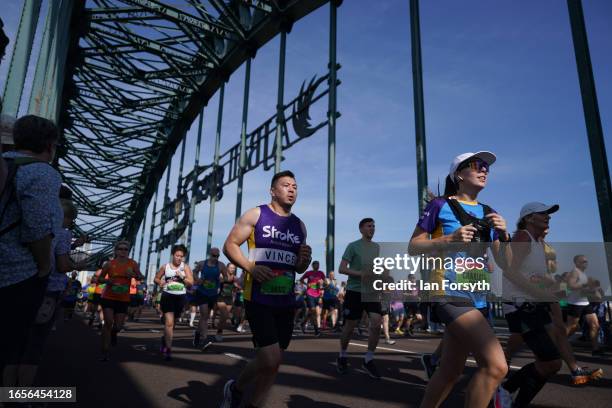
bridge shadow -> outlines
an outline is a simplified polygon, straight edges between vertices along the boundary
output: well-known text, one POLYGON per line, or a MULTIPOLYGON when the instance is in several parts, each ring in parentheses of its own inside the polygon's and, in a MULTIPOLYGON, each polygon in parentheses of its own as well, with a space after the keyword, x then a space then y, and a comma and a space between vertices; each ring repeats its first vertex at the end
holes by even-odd
POLYGON ((187 404, 188 406, 201 407, 209 406, 211 402, 210 396, 215 394, 216 390, 212 387, 200 381, 193 380, 187 382, 187 386, 176 388, 168 392, 167 396, 177 401, 187 404))
POLYGON ((287 408, 347 408, 347 405, 341 405, 333 403, 326 402, 316 401, 311 398, 302 395, 292 394, 287 404, 287 408))

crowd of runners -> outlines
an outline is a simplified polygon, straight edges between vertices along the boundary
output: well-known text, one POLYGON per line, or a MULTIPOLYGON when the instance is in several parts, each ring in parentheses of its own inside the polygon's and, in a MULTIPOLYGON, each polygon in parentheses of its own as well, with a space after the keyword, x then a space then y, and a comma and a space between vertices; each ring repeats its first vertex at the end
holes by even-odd
MULTIPOLYGON (((340 376, 351 375, 348 348, 356 333, 367 333, 367 349, 358 365, 374 380, 382 378, 374 358, 380 338, 390 345, 400 336, 412 336, 417 329, 443 334, 435 351, 420 358, 428 381, 421 407, 437 407, 445 400, 462 373, 469 355, 473 356, 479 366, 468 384, 464 402, 466 407, 486 407, 493 399, 495 407, 526 407, 565 363, 571 372, 571 385, 585 384, 603 377, 602 369, 578 365, 568 338, 579 329, 591 342, 593 356, 605 356, 600 337, 601 283, 587 275, 588 257, 577 253, 571 271, 561 274, 553 247, 545 241, 553 214, 559 210, 559 205, 530 202, 523 206, 515 229, 493 208, 478 201, 479 194, 486 187, 495 155, 485 151, 461 154, 452 161, 443 195, 431 198, 417 222, 406 251, 412 256, 443 254, 456 258, 469 254, 490 260, 464 274, 451 266, 405 276, 412 281, 467 283, 493 272, 493 261, 503 272, 503 314, 511 334, 504 349, 493 330, 491 302, 488 292, 442 289, 425 293, 416 289, 405 291, 375 291, 372 282, 376 278, 388 283, 398 279, 386 269, 380 276, 372 273, 375 260, 381 253, 381 246, 374 241, 376 227, 374 218, 364 218, 355 224, 361 236, 346 246, 337 271, 321 271, 319 261, 313 261, 305 224, 291 210, 298 197, 297 177, 289 170, 275 174, 270 183, 271 202, 248 210, 238 219, 221 248, 210 248, 207 259, 188 266, 188 248, 181 244, 172 245, 169 261, 160 267, 149 286, 137 262, 129 257, 131 243, 121 239, 114 244, 112 257, 98 261, 98 268, 82 286, 75 271, 86 268, 87 260, 73 262, 70 251, 84 242, 84 237, 76 241, 69 230, 78 214, 69 189, 62 187, 59 192, 57 214, 61 210, 63 222, 52 235, 50 272, 40 273, 31 286, 43 295, 35 308, 29 304, 32 320, 26 326, 20 321, 22 343, 5 342, 4 346, 16 354, 4 355, 4 384, 32 385, 46 338, 52 333, 56 318, 73 319, 75 308, 81 311, 89 325, 101 331, 99 361, 108 363, 126 322, 139 320, 144 306, 154 307, 164 328, 159 339, 160 357, 171 362, 175 325, 184 324, 193 329, 192 346, 206 352, 223 342, 226 332, 250 333, 256 355, 235 378, 227 379, 219 404, 223 407, 263 407, 295 332, 318 337, 322 335, 339 337, 335 368, 340 376), (533 351, 533 361, 514 372, 507 370, 511 360, 523 343, 533 351), (253 385, 247 398, 245 390, 253 385), (222 252, 229 262, 221 261, 222 252), (336 280, 339 273, 346 281, 336 280)), ((42 161, 51 161, 56 132, 48 122, 32 120, 31 126, 39 126, 49 134, 32 169, 42 161)), ((36 149, 17 146, 17 153, 4 155, 7 160, 22 160, 17 171, 17 196, 24 180, 32 177, 23 158, 36 149)), ((16 299, 13 284, 5 276, 0 289, 6 300, 16 299)), ((8 202, 9 218, 16 211, 8 202)), ((12 235, 0 235, 1 242, 12 235)))

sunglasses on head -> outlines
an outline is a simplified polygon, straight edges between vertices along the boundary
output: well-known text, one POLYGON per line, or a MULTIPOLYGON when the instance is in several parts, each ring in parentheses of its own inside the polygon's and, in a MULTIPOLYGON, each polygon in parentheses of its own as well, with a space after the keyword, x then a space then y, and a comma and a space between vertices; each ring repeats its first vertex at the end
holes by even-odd
POLYGON ((462 170, 468 168, 469 168, 475 171, 484 171, 488 173, 489 171, 489 164, 486 162, 480 159, 475 159, 464 163, 462 163, 458 170, 462 170))

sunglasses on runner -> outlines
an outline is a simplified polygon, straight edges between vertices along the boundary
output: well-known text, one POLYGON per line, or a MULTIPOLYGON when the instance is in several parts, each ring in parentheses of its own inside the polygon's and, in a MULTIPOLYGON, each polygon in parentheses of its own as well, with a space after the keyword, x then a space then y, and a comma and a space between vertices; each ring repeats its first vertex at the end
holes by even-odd
POLYGON ((219 256, 219 254, 211 254, 210 256, 214 258, 218 258, 219 256))
POLYGON ((489 171, 489 164, 484 161, 480 159, 475 159, 462 164, 459 168, 458 170, 462 170, 466 168, 469 168, 475 171, 484 171, 488 173, 489 171))
POLYGON ((128 251, 129 249, 130 248, 123 247, 120 247, 116 248, 116 250, 121 251, 128 251))

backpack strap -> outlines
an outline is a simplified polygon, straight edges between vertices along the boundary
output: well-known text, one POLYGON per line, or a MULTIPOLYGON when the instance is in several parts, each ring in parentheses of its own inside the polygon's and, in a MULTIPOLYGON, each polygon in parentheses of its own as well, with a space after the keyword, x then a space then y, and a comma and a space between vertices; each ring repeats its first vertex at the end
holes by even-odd
MULTIPOLYGON (((3 158, 7 165, 7 176, 4 188, 0 193, 0 225, 1 225, 10 201, 16 201, 16 190, 14 181, 19 167, 22 166, 34 163, 47 163, 43 161, 32 157, 15 157, 13 158, 3 158)), ((0 237, 17 227, 22 223, 21 213, 16 220, 0 230, 0 237)))
POLYGON ((467 213, 467 212, 460 204, 457 200, 446 197, 445 199, 447 203, 451 209, 453 213, 462 226, 464 226, 473 223, 477 218, 467 213))

